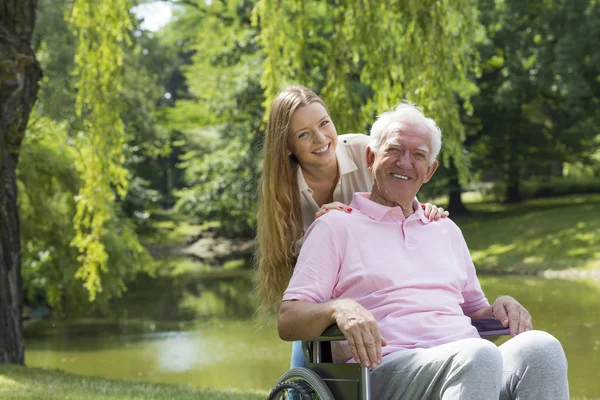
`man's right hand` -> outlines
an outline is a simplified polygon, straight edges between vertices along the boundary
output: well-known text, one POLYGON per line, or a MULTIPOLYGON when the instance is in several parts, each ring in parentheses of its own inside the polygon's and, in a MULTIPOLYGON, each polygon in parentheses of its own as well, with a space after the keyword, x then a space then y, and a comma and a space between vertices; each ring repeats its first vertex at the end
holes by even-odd
POLYGON ((376 319, 371 312, 367 310, 358 303, 349 299, 335 300, 336 303, 334 307, 335 311, 333 316, 339 328, 344 335, 348 342, 350 350, 355 360, 368 368, 374 368, 381 364, 382 352, 381 348, 388 344, 381 336, 376 319))

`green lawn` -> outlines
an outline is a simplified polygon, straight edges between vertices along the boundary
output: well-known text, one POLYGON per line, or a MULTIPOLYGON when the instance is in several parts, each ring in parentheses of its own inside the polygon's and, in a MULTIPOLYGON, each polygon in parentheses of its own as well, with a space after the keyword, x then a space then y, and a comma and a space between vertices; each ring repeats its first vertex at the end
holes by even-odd
POLYGON ((472 215, 453 218, 461 228, 468 244, 474 261, 479 271, 489 273, 533 273, 545 270, 558 270, 572 268, 600 270, 600 195, 587 195, 531 200, 521 204, 479 203, 466 204, 472 215))
POLYGON ((91 399, 104 400, 143 400, 147 399, 164 400, 232 400, 236 399, 262 400, 267 397, 267 393, 254 392, 256 393, 226 392, 197 388, 190 386, 126 381, 74 375, 55 370, 4 365, 0 365, 0 399, 5 400, 87 400, 91 399))

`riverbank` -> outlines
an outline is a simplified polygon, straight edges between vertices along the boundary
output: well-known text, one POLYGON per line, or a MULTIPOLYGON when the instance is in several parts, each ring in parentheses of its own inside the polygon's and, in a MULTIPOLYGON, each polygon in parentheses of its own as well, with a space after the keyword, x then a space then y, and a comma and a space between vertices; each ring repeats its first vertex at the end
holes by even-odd
POLYGON ((66 400, 144 400, 148 399, 157 400, 260 400, 266 397, 268 393, 256 392, 217 391, 185 385, 181 385, 139 382, 83 376, 67 373, 57 370, 6 365, 0 365, 0 398, 4 400, 66 400))

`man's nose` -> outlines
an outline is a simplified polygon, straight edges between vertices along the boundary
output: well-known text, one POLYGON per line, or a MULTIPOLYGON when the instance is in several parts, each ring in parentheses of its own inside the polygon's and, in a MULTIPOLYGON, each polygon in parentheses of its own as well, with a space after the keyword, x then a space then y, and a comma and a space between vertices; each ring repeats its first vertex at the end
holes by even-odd
POLYGON ((398 158, 396 161, 397 166, 402 167, 407 167, 411 166, 411 162, 410 155, 408 151, 404 151, 398 158))

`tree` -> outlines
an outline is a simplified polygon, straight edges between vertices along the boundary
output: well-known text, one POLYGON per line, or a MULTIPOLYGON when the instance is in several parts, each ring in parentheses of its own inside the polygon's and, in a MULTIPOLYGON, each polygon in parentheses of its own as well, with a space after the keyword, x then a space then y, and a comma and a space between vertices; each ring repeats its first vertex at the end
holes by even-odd
POLYGON ((527 176, 549 176, 552 172, 547 165, 584 159, 590 156, 599 121, 597 106, 600 94, 597 43, 600 38, 600 8, 594 1, 586 0, 566 1, 507 0, 503 1, 480 0, 482 20, 487 30, 488 40, 480 48, 483 72, 477 83, 480 91, 473 99, 475 114, 480 122, 480 129, 469 146, 478 167, 484 171, 496 171, 506 187, 505 198, 507 202, 522 201, 521 182, 527 176))
POLYGON ((22 339, 22 326, 21 315, 23 298, 21 280, 20 236, 17 201, 16 171, 20 151, 30 113, 37 96, 41 74, 41 69, 31 48, 31 40, 35 22, 37 0, 0 0, 0 363, 24 364, 24 347, 22 339))
POLYGON ((184 54, 191 54, 191 64, 182 67, 191 98, 179 99, 170 113, 170 126, 183 132, 186 142, 186 153, 182 158, 186 181, 189 187, 179 191, 177 207, 190 215, 198 215, 207 220, 220 221, 220 232, 225 235, 252 236, 256 217, 257 186, 260 161, 256 156, 258 143, 262 136, 263 90, 260 86, 261 67, 264 56, 257 39, 260 30, 250 23, 254 2, 247 0, 229 0, 194 6, 188 5, 184 14, 163 33, 167 39, 174 36, 186 41, 184 54))

